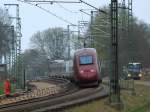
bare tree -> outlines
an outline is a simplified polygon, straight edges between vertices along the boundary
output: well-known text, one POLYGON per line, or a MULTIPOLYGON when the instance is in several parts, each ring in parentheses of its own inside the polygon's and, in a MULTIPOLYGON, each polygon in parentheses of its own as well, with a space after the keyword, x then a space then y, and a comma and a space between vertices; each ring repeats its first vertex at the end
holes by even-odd
POLYGON ((43 54, 47 56, 47 58, 51 59, 52 58, 62 58, 64 55, 65 49, 66 47, 64 41, 65 38, 63 34, 63 29, 61 28, 50 28, 42 32, 38 32, 33 35, 31 39, 31 44, 32 42, 33 47, 39 49, 39 51, 43 54))

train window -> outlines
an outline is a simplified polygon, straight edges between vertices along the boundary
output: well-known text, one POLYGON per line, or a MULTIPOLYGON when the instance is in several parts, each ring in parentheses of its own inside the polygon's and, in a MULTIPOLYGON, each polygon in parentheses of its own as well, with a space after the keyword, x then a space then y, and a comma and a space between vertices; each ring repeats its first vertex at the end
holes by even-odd
POLYGON ((86 56, 80 56, 80 63, 81 65, 92 64, 93 62, 93 60, 92 56, 84 55, 86 56))
POLYGON ((132 64, 128 64, 128 69, 131 73, 131 71, 138 72, 142 69, 141 64, 137 64, 133 63, 132 64))

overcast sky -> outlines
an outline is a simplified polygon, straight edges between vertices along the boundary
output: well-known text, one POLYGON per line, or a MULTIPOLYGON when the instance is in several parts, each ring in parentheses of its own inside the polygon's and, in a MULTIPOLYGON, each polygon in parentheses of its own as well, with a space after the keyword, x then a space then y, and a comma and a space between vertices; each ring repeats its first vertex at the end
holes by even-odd
MULTIPOLYGON (((24 50, 30 47, 29 43, 30 39, 31 36, 36 32, 40 30, 40 31, 50 27, 62 27, 66 28, 69 23, 67 23, 53 16, 34 6, 31 6, 31 5, 19 2, 16 1, 18 0, 1 0, 0 3, 0 7, 4 8, 4 5, 2 4, 14 3, 18 3, 20 6, 20 15, 22 22, 22 35, 23 33, 22 42, 22 49, 24 50)), ((74 24, 77 24, 77 21, 82 20, 89 20, 89 16, 86 15, 80 12, 79 13, 79 9, 92 9, 86 5, 82 3, 83 4, 62 4, 44 5, 39 5, 47 9, 55 14, 60 17, 74 24)), ((150 9, 150 5, 149 7, 150 1, 150 0, 133 0, 133 12, 136 17, 138 17, 138 19, 150 24, 150 15, 148 12, 150 9)), ((96 7, 101 7, 110 3, 110 0, 83 0, 95 6, 96 7)), ((13 16, 15 16, 15 8, 13 7, 9 7, 10 14, 13 16)), ((62 0, 65 1, 72 1, 70 0, 62 0)), ((74 1, 79 1, 77 0, 71 0, 74 1)), ((120 1, 122 0, 118 0, 120 1)))

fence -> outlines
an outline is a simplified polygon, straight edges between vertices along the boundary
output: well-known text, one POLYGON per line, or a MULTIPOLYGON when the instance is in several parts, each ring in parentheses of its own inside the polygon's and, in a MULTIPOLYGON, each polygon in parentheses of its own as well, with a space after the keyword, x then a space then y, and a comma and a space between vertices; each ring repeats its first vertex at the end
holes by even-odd
MULTIPOLYGON (((135 87, 133 86, 135 86, 133 78, 132 80, 124 80, 120 79, 119 82, 120 89, 130 90, 132 93, 133 94, 135 94, 135 87)), ((110 81, 108 80, 103 80, 103 84, 109 85, 110 87, 110 81)))

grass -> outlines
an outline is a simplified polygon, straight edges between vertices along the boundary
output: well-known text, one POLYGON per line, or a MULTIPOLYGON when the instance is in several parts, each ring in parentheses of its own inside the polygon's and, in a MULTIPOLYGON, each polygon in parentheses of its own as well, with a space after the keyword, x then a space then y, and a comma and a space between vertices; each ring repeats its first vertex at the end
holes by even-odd
POLYGON ((3 94, 3 84, 4 83, 0 82, 0 95, 3 94))
MULTIPOLYGON (((122 98, 124 101, 126 111, 124 112, 130 112, 134 111, 133 112, 137 109, 143 108, 147 108, 146 107, 148 104, 150 107, 150 89, 149 89, 150 87, 148 86, 136 85, 135 87, 136 95, 134 96, 127 95, 127 94, 126 90, 124 93, 122 90, 122 98)), ((150 108, 149 109, 150 111, 150 108)))
POLYGON ((117 111, 113 108, 108 108, 107 100, 105 99, 101 99, 103 100, 94 101, 90 103, 84 105, 78 106, 75 107, 65 111, 66 112, 115 112, 117 111))
POLYGON ((137 108, 130 112, 148 112, 149 111, 150 112, 150 102, 145 104, 141 107, 137 108))
POLYGON ((124 106, 125 107, 121 110, 117 110, 109 105, 108 102, 108 98, 103 99, 91 102, 87 104, 74 107, 67 110, 64 112, 150 112, 150 87, 148 86, 139 85, 135 85, 135 87, 136 95, 131 95, 131 91, 129 91, 125 90, 121 91, 121 98, 123 102, 124 106))

